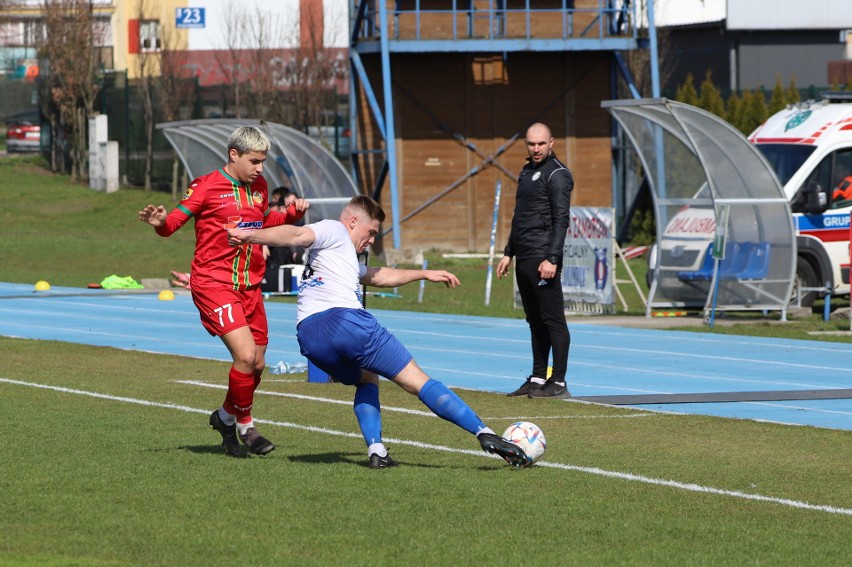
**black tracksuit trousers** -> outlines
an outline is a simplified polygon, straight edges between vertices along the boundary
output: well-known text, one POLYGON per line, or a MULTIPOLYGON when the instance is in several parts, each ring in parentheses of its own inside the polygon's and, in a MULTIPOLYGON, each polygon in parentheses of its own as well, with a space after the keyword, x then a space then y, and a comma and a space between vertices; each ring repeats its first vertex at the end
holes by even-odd
POLYGON ((552 379, 559 382, 565 381, 570 343, 570 335, 565 317, 564 300, 561 284, 561 264, 557 268, 556 276, 550 280, 541 280, 538 270, 541 259, 516 259, 516 279, 527 321, 530 327, 533 363, 531 376, 546 378, 549 358, 552 350, 552 379))

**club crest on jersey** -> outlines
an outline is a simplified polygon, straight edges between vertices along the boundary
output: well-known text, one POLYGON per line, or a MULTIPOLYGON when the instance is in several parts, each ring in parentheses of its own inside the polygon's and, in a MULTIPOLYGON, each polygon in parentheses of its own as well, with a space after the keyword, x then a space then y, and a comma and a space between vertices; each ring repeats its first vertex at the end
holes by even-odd
POLYGON ((254 204, 259 205, 263 202, 263 198, 260 192, 256 191, 252 193, 252 200, 254 204))
POLYGON ((541 172, 539 171, 538 171, 533 174, 532 179, 534 181, 538 180, 541 176, 541 172))

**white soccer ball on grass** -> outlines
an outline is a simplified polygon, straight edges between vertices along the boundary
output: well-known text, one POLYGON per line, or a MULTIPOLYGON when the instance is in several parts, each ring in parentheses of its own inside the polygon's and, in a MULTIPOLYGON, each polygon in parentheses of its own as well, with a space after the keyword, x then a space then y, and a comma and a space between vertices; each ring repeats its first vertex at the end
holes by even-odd
POLYGON ((530 460, 529 465, 539 461, 544 454, 546 449, 546 439, 543 430, 533 423, 529 422, 520 421, 514 423, 507 428, 503 434, 502 437, 520 447, 526 454, 530 460))

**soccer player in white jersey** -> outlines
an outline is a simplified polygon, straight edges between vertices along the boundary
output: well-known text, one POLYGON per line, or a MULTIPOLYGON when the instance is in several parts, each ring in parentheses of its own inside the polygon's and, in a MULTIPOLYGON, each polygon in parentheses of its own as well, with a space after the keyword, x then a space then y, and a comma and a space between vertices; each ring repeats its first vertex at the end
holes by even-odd
POLYGON ((421 280, 440 282, 452 288, 460 284, 456 276, 444 270, 412 270, 383 267, 367 267, 359 263, 357 255, 373 243, 385 216, 379 204, 367 196, 355 196, 345 207, 337 221, 328 219, 304 226, 284 226, 259 230, 229 229, 229 242, 234 246, 248 243, 275 246, 298 246, 306 248, 305 269, 298 289, 297 338, 303 355, 338 382, 355 386, 354 410, 366 443, 371 468, 382 468, 396 465, 383 444, 378 382, 379 376, 384 376, 421 400, 435 414, 475 435, 484 451, 498 455, 514 466, 525 466, 530 462, 520 448, 495 434, 462 399, 442 383, 429 377, 421 370, 405 347, 368 312, 363 308, 361 285, 390 288, 421 280))

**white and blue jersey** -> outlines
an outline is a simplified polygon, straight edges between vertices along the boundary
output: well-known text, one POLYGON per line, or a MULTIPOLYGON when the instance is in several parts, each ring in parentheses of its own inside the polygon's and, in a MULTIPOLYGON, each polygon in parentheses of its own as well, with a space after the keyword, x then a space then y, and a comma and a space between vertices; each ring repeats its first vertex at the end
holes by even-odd
POLYGON ((337 220, 323 220, 309 226, 315 234, 315 242, 307 249, 306 266, 298 289, 297 336, 302 354, 336 381, 352 385, 360 380, 362 368, 388 378, 393 378, 413 359, 405 347, 362 306, 360 280, 366 273, 366 267, 358 262, 357 254, 346 227, 337 220))
POLYGON ((315 233, 315 241, 306 251, 305 267, 298 289, 297 323, 316 313, 335 307, 362 309, 360 279, 366 274, 366 267, 358 262, 356 250, 344 225, 338 221, 325 219, 308 226, 315 233))

